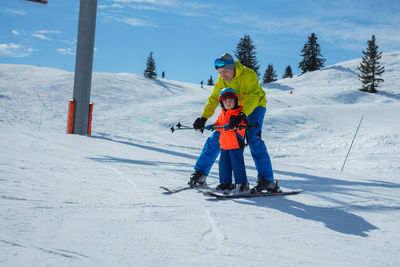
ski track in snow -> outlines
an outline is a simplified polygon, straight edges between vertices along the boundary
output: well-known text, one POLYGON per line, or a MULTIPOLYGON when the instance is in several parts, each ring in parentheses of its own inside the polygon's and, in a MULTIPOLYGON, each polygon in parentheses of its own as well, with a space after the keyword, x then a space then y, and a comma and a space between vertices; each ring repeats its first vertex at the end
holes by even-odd
POLYGON ((138 190, 136 183, 130 178, 128 174, 125 174, 125 176, 122 172, 115 168, 110 166, 107 167, 117 173, 120 177, 126 180, 126 181, 130 186, 133 189, 134 193, 133 195, 137 196, 139 199, 139 203, 136 203, 137 206, 137 204, 141 204, 145 205, 145 202, 141 194, 138 190))
POLYGON ((225 234, 220 229, 218 226, 218 224, 210 214, 210 211, 203 206, 204 207, 202 207, 205 214, 205 216, 210 226, 210 227, 208 230, 205 234, 211 234, 214 236, 216 244, 216 248, 218 251, 222 249, 224 241, 226 238, 225 234))
POLYGON ((75 251, 62 249, 51 248, 51 249, 35 246, 29 246, 0 239, 0 242, 6 245, 14 246, 15 247, 19 247, 28 250, 36 250, 41 252, 50 254, 63 257, 64 258, 76 259, 77 260, 81 258, 89 258, 86 255, 79 253, 75 251))

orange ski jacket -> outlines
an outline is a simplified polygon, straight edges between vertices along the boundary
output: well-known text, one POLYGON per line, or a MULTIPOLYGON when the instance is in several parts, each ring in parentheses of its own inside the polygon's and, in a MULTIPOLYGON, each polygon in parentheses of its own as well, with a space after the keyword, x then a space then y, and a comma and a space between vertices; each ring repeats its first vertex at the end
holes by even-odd
MULTIPOLYGON (((220 138, 219 140, 221 148, 227 150, 241 148, 245 147, 245 135, 246 129, 229 130, 221 129, 215 129, 221 132, 220 138)), ((217 119, 215 126, 223 126, 229 123, 230 117, 233 115, 237 116, 241 111, 244 108, 240 106, 239 108, 235 109, 228 110, 222 109, 222 110, 217 119)), ((239 123, 239 126, 245 126, 248 124, 244 121, 239 123)))

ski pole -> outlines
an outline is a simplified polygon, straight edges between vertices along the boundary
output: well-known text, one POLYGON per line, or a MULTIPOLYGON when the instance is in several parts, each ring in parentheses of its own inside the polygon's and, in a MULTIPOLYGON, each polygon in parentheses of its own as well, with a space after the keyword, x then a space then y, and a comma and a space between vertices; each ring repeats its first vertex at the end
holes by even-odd
POLYGON ((364 115, 363 115, 360 120, 359 124, 356 131, 350 146, 349 148, 346 156, 341 169, 341 173, 343 170, 348 157, 354 141, 356 137, 357 134, 362 122, 364 115))
POLYGON ((173 126, 170 128, 172 133, 177 130, 184 130, 193 129, 195 128, 183 125, 179 122, 178 123, 176 126, 176 129, 175 126, 173 126))
MULTIPOLYGON (((186 130, 194 129, 196 128, 183 125, 182 125, 179 121, 175 129, 175 126, 171 127, 170 129, 172 133, 177 130, 186 130)), ((235 127, 238 129, 242 129, 255 128, 259 125, 257 124, 249 124, 246 126, 239 126, 235 127)), ((225 126, 212 126, 210 130, 221 129, 225 128, 223 127, 225 126)), ((199 129, 203 129, 202 130, 208 129, 208 127, 203 127, 199 129)))

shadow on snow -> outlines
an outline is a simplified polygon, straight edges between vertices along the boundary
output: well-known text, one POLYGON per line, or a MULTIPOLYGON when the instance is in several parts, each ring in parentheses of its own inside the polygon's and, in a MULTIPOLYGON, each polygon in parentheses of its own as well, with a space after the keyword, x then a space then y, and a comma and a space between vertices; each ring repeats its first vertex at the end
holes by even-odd
POLYGON ((114 142, 122 144, 136 147, 147 150, 156 152, 184 158, 192 159, 196 160, 198 157, 190 154, 179 152, 175 152, 167 149, 159 148, 153 146, 141 144, 125 141, 119 140, 115 140, 109 137, 101 136, 91 136, 90 138, 102 139, 107 141, 114 142))
POLYGON ((89 159, 100 162, 113 163, 123 163, 127 164, 144 165, 151 165, 155 166, 164 165, 168 165, 182 167, 182 166, 187 167, 189 167, 193 165, 183 163, 171 162, 161 161, 141 160, 128 159, 115 157, 107 156, 101 156, 99 157, 88 157, 88 159, 89 159))
POLYGON ((290 214, 299 218, 323 223, 328 228, 336 232, 364 237, 367 237, 369 232, 378 228, 370 223, 360 216, 354 214, 340 208, 334 207, 322 207, 309 205, 283 197, 282 198, 266 201, 261 198, 255 198, 249 201, 236 200, 239 203, 249 205, 261 206, 278 210, 285 213, 290 214))
MULTIPOLYGON (((262 198, 254 198, 245 201, 241 200, 234 200, 239 203, 247 205, 253 205, 275 209, 295 216, 299 218, 321 222, 328 228, 334 231, 342 233, 366 237, 368 232, 379 228, 370 223, 360 216, 356 215, 345 210, 346 208, 375 209, 400 210, 400 206, 393 206, 389 207, 383 206, 376 206, 358 207, 344 202, 341 207, 322 207, 309 205, 283 197, 276 199, 266 201, 262 198)), ((273 170, 277 174, 299 178, 303 180, 293 180, 285 182, 292 188, 302 188, 307 193, 315 193, 328 192, 346 194, 363 190, 357 187, 363 186, 370 187, 364 191, 371 191, 375 187, 396 188, 400 188, 400 184, 381 181, 371 181, 367 182, 355 181, 350 181, 295 172, 273 170)), ((166 149, 126 141, 118 140, 103 136, 93 136, 90 138, 96 138, 140 148, 159 153, 190 159, 196 160, 198 156, 180 152, 176 152, 166 149)), ((126 159, 107 156, 96 157, 90 159, 101 162, 112 162, 143 165, 157 165, 164 164, 182 167, 193 167, 189 164, 169 162, 141 160, 126 159)), ((256 170, 251 165, 246 168, 256 170)), ((333 198, 328 200, 338 202, 333 198)))

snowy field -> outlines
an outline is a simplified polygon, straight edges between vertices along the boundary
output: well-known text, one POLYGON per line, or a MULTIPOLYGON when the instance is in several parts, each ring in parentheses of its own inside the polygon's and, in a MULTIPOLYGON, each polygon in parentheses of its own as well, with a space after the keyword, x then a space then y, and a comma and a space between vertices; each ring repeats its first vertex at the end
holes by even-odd
MULTIPOLYGON (((193 190, 165 196, 158 186, 180 186, 187 183, 195 161, 209 133, 200 134, 193 131, 178 131, 172 134, 169 128, 178 122, 189 125, 200 115, 212 87, 161 79, 149 80, 137 74, 94 73, 91 97, 94 104, 92 136, 66 135, 68 101, 73 92, 73 73, 50 68, 21 65, 0 64, 0 266, 290 266, 400 266, 400 84, 400 52, 384 53, 381 63, 386 68, 379 94, 368 94, 358 91, 361 85, 357 78, 358 59, 330 66, 318 71, 264 85, 268 101, 263 133, 271 158, 276 178, 283 189, 304 189, 303 194, 283 197, 224 200, 210 199, 193 190), (362 115, 363 120, 343 172, 341 167, 362 115)), ((250 184, 256 184, 256 171, 247 147, 245 155, 250 184)), ((218 182, 218 165, 214 164, 207 183, 215 186, 218 182)))

